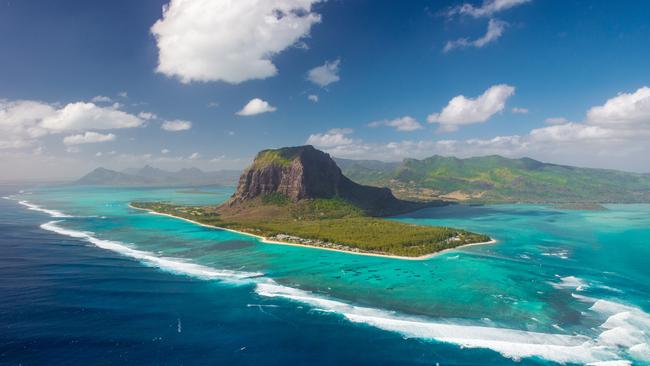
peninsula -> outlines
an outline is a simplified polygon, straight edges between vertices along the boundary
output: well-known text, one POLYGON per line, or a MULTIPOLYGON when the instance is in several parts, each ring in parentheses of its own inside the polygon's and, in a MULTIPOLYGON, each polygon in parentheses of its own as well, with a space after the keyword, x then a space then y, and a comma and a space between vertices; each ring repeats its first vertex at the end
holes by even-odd
POLYGON ((189 220, 201 224, 240 232, 261 237, 267 242, 282 244, 301 245, 353 253, 415 258, 423 258, 440 251, 465 245, 491 242, 490 237, 454 228, 412 225, 380 218, 400 214, 426 207, 446 204, 442 201, 422 202, 413 202, 397 199, 388 188, 371 187, 358 184, 345 177, 335 162, 329 155, 310 146, 301 146, 269 150, 259 152, 251 166, 242 173, 237 189, 231 198, 221 205, 185 206, 162 202, 132 202, 132 207, 189 220))

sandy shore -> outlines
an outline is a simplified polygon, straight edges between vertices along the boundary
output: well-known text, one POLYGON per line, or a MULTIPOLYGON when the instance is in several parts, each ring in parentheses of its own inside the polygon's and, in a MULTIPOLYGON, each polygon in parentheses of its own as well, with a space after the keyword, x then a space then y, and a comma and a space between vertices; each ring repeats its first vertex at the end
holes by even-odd
POLYGON ((202 223, 189 219, 169 214, 157 212, 149 209, 135 207, 130 204, 128 206, 133 209, 146 211, 155 215, 165 216, 186 221, 197 225, 209 228, 223 230, 243 235, 254 237, 258 239, 263 243, 272 244, 293 246, 339 252, 349 254, 404 260, 425 260, 460 248, 472 246, 495 244, 497 241, 494 239, 484 242, 464 244, 457 247, 443 250, 438 252, 416 257, 410 257, 364 252, 359 252, 309 245, 272 240, 262 236, 249 233, 202 223))

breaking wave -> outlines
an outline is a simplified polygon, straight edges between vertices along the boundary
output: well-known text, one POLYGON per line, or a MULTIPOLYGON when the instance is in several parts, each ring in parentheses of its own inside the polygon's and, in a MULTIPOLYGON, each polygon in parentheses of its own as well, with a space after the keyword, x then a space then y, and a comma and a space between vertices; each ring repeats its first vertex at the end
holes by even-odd
POLYGON ((17 202, 26 207, 30 210, 36 211, 48 214, 53 217, 58 218, 69 218, 73 217, 73 216, 65 214, 57 210, 47 209, 41 207, 35 204, 22 200, 17 202))
MULTIPOLYGON (((427 339, 454 344, 467 348, 485 348, 493 350, 509 358, 517 360, 528 357, 537 357, 560 363, 577 363, 599 365, 630 365, 629 358, 644 362, 650 362, 650 315, 637 308, 610 301, 581 297, 582 301, 595 301, 589 310, 609 317, 600 327, 602 331, 596 338, 580 335, 553 334, 477 325, 456 324, 442 320, 434 321, 421 318, 403 316, 391 311, 356 306, 321 296, 302 290, 280 285, 267 278, 264 282, 258 284, 255 291, 261 296, 283 298, 307 304, 321 311, 337 313, 354 323, 361 323, 389 331, 396 332, 408 337, 427 339)), ((583 280, 572 277, 565 279, 564 284, 578 287, 586 285, 583 280)))
POLYGON ((139 260, 144 264, 152 267, 156 267, 169 272, 187 275, 203 279, 216 279, 228 281, 235 283, 242 283, 247 279, 262 276, 262 273, 224 270, 218 270, 210 267, 188 262, 178 258, 166 257, 161 257, 149 252, 133 249, 121 242, 102 239, 93 236, 93 233, 67 229, 57 225, 58 221, 51 221, 41 225, 41 228, 63 235, 84 240, 91 243, 100 248, 113 251, 126 256, 139 260))

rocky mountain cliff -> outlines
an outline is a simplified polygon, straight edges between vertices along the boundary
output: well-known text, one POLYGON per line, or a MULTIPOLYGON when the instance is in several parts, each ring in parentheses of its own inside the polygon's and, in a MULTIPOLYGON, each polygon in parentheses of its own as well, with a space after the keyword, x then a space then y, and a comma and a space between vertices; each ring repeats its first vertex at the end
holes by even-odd
POLYGON ((306 199, 328 198, 341 198, 360 208, 370 215, 383 216, 404 212, 423 207, 423 204, 399 200, 394 197, 390 189, 360 185, 344 176, 334 160, 327 154, 307 144, 307 146, 291 147, 272 150, 264 150, 258 153, 252 165, 242 173, 237 189, 228 203, 231 206, 252 200, 258 197, 271 194, 280 194, 295 202, 306 199))

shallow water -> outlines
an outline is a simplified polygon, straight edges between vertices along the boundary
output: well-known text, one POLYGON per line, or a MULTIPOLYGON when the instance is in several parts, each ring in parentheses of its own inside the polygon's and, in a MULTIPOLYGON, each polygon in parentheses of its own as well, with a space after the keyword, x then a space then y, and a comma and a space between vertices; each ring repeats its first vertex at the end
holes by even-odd
MULTIPOLYGON (((14 278, 9 285, 9 308, 23 306, 35 297, 55 296, 42 319, 50 336, 60 339, 85 331, 77 318, 83 308, 100 312, 92 318, 103 330, 98 339, 111 341, 97 347, 96 354, 120 353, 123 332, 136 332, 130 341, 165 355, 173 347, 190 347, 175 337, 154 346, 138 332, 143 327, 155 334, 191 329, 204 337, 194 347, 195 357, 176 355, 173 363, 217 361, 247 364, 285 364, 291 362, 326 364, 491 364, 563 362, 583 363, 618 360, 636 364, 650 364, 650 267, 650 205, 609 205, 607 211, 570 211, 530 205, 454 206, 424 210, 393 219, 420 224, 453 226, 488 234, 497 239, 498 244, 461 248, 421 262, 362 256, 314 249, 260 243, 257 239, 128 208, 130 200, 165 200, 189 204, 222 202, 233 192, 229 189, 202 188, 211 194, 195 194, 172 189, 57 188, 2 192, 12 200, 1 200, 3 233, 9 233, 0 246, 5 261, 20 264, 2 267, 3 276, 14 278), (132 324, 122 323, 101 312, 102 299, 116 292, 108 308, 142 315, 152 294, 165 297, 167 281, 174 282, 173 305, 132 324), (31 283, 31 273, 24 272, 22 264, 31 263, 57 284, 44 290, 38 282, 25 291, 21 283, 31 283), (170 311, 180 312, 216 302, 215 310, 191 311, 195 323, 189 329, 186 320, 159 318, 170 311), (260 348, 239 351, 219 348, 236 340, 260 348), (305 352, 305 341, 296 338, 325 338, 305 352), (91 255, 92 261, 76 261, 61 268, 62 261, 91 255), (274 357, 264 358, 258 352, 274 344, 274 357), (63 307, 73 313, 57 313, 60 297, 67 298, 63 307), (65 322, 76 324, 72 333, 65 322), (88 272, 103 279, 96 282, 88 272), (203 303, 195 304, 198 295, 203 303)), ((49 342, 38 337, 3 336, 0 356, 16 362, 27 354, 40 358, 51 352, 49 342)), ((36 325, 0 305, 2 328, 34 330, 36 325)), ((127 360, 138 360, 140 349, 128 348, 127 360)), ((55 349, 78 349, 73 342, 55 349)))

